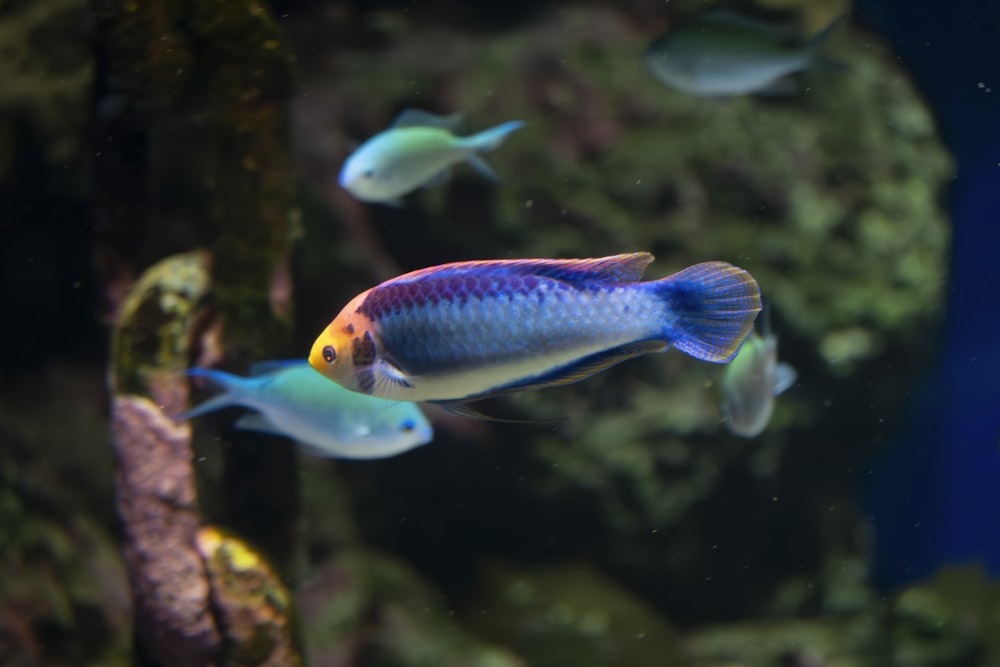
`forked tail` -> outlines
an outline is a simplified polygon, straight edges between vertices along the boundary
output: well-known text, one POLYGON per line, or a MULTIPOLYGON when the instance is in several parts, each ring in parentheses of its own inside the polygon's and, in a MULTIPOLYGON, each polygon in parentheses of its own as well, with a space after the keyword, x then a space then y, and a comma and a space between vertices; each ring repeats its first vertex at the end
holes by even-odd
POLYGON ((242 391, 249 379, 217 370, 202 368, 192 368, 188 370, 188 375, 192 377, 199 377, 208 380, 210 384, 224 390, 219 394, 214 396, 185 412, 172 418, 177 422, 193 418, 211 412, 240 404, 242 391))
POLYGON ((744 270, 722 261, 714 261, 694 265, 654 283, 668 306, 665 337, 676 348, 698 359, 719 363, 731 361, 752 328, 754 320, 761 309, 759 286, 753 277, 744 270))
POLYGON ((524 121, 515 120, 506 122, 461 140, 467 148, 471 149, 477 153, 485 153, 497 149, 509 135, 513 132, 524 127, 524 121))

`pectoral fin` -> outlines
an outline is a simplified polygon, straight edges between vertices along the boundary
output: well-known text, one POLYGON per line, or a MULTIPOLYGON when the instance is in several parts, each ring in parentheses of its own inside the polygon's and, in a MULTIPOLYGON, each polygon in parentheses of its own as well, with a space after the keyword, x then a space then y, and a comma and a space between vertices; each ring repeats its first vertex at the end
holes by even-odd
POLYGON ((791 387, 797 381, 797 373, 793 367, 786 363, 780 363, 776 365, 774 378, 775 382, 774 391, 775 396, 779 395, 791 387))
POLYGON ((444 169, 433 176, 425 182, 423 187, 427 187, 430 188, 443 186, 450 180, 451 174, 451 169, 444 169))

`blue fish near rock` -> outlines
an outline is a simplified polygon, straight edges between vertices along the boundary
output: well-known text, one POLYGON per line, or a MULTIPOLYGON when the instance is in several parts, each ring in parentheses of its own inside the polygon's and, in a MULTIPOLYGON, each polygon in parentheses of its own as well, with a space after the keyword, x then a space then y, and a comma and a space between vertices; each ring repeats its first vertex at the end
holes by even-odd
POLYGON ((189 370, 189 375, 206 379, 224 391, 174 419, 189 419, 217 410, 234 406, 244 406, 257 411, 240 417, 235 424, 237 428, 283 436, 293 439, 315 454, 329 458, 373 459, 390 457, 430 442, 433 438, 433 429, 417 405, 410 403, 392 403, 348 390, 322 376, 304 360, 263 362, 252 367, 250 377, 243 377, 212 369, 196 368, 189 370))
POLYGON ((457 137, 453 132, 461 120, 461 115, 441 116, 411 109, 401 113, 390 128, 369 139, 348 157, 339 175, 339 184, 357 199, 366 202, 399 205, 403 196, 421 187, 443 184, 449 178, 452 167, 463 162, 468 163, 490 179, 496 180, 497 176, 481 156, 499 147, 510 134, 524 126, 522 121, 510 121, 468 137, 457 137))
POLYGON ((743 16, 733 12, 721 10, 704 14, 671 30, 653 42, 643 56, 644 65, 655 77, 668 86, 693 95, 709 97, 722 97, 746 94, 787 95, 797 92, 798 85, 791 75, 809 69, 845 70, 845 65, 821 59, 818 52, 833 31, 846 17, 839 18, 805 43, 798 42, 786 27, 743 16))

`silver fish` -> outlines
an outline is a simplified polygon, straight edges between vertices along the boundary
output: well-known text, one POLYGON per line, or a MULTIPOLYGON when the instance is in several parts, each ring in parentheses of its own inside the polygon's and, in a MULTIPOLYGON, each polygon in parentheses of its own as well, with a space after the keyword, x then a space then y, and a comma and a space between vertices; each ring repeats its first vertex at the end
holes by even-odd
POLYGON ((351 154, 339 174, 339 184, 360 201, 399 205, 402 196, 421 187, 442 184, 449 178, 451 168, 458 163, 467 162, 490 179, 496 179, 496 175, 480 155, 498 148, 510 133, 523 127, 522 121, 510 121, 468 137, 458 137, 452 133, 461 116, 440 116, 412 109, 401 113, 390 128, 372 137, 351 154))
POLYGON ((756 437, 766 428, 772 416, 775 398, 794 384, 798 374, 790 365, 777 362, 777 337, 769 332, 765 317, 763 336, 755 330, 747 337, 736 356, 726 367, 722 382, 723 397, 722 411, 726 428, 735 435, 747 438, 756 437))
POLYGON ((715 97, 755 93, 766 94, 787 94, 796 92, 797 84, 789 75, 811 68, 843 70, 845 65, 821 59, 817 53, 833 31, 847 17, 841 17, 803 44, 794 42, 786 28, 743 16, 729 11, 720 10, 707 13, 677 26, 653 42, 643 56, 643 63, 653 75, 668 86, 693 95, 715 97))

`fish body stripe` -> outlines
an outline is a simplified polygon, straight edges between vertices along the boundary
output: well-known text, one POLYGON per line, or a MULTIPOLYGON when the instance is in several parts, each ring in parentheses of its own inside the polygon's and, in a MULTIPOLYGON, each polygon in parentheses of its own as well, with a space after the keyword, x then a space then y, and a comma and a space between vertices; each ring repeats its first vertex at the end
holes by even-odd
POLYGON ((418 284, 399 284, 373 290, 361 307, 377 328, 377 336, 391 363, 410 375, 456 372, 468 367, 493 366, 530 359, 541 360, 551 355, 562 357, 569 351, 591 351, 662 335, 666 306, 642 283, 627 284, 601 283, 594 281, 575 284, 536 276, 507 276, 487 280, 472 278, 424 281, 418 284))

